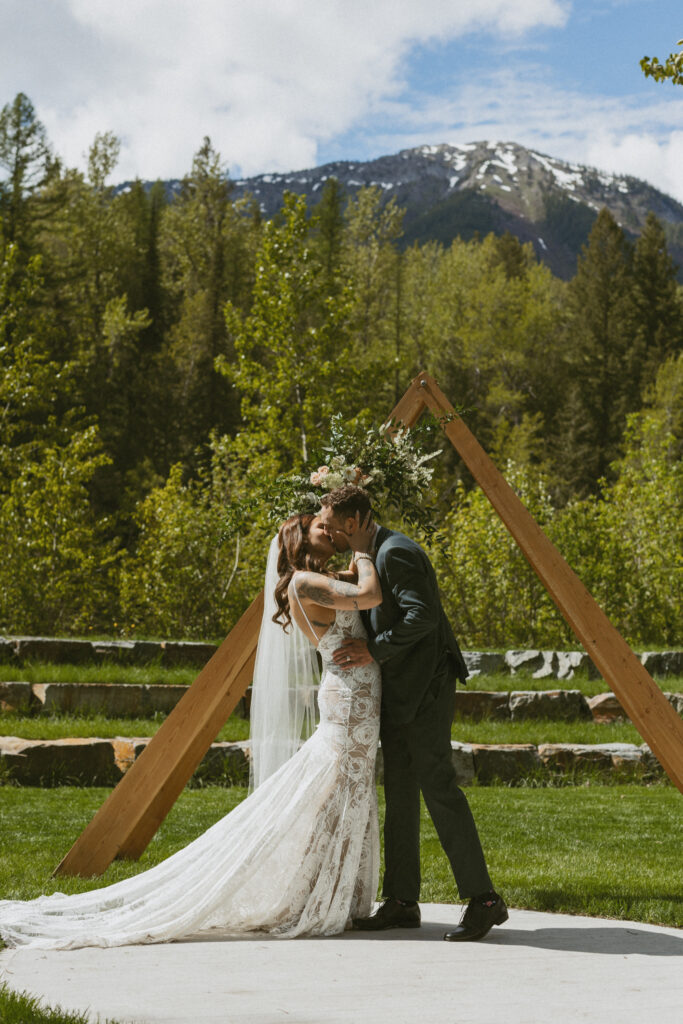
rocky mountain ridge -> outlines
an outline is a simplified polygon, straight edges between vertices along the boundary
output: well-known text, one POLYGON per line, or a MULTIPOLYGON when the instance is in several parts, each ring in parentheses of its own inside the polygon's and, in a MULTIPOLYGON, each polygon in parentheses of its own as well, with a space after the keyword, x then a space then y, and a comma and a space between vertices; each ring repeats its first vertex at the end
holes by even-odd
MULTIPOLYGON (((568 278, 575 272, 576 258, 600 209, 606 206, 631 238, 638 235, 650 210, 663 222, 673 258, 683 266, 683 205, 640 179, 624 175, 615 175, 554 158, 511 142, 484 141, 458 145, 427 145, 366 161, 339 161, 300 171, 264 174, 232 181, 234 199, 253 196, 265 217, 272 217, 280 207, 285 190, 305 195, 311 208, 316 204, 326 181, 334 176, 349 196, 367 186, 380 188, 385 202, 393 197, 405 211, 403 244, 435 240, 447 245, 457 236, 467 239, 479 234, 511 232, 523 242, 531 242, 539 258, 561 277, 568 278)), ((180 182, 169 182, 166 187, 173 193, 180 187, 180 182)))

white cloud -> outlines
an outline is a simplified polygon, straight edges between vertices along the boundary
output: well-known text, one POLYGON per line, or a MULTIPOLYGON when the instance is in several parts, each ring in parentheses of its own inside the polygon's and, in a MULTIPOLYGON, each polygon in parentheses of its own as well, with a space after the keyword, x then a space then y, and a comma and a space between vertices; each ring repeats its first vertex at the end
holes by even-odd
POLYGON ((382 109, 383 132, 373 138, 373 145, 388 153, 403 148, 438 142, 461 143, 486 139, 517 142, 556 157, 612 172, 640 177, 683 202, 683 128, 683 95, 657 92, 654 99, 645 100, 640 96, 593 96, 552 86, 543 70, 529 65, 491 75, 486 82, 457 84, 448 98, 424 96, 407 104, 400 100, 384 102, 382 109))
POLYGON ((298 168, 316 163, 319 144, 349 130, 359 117, 402 91, 401 65, 411 47, 436 40, 445 41, 471 31, 488 31, 500 38, 518 35, 538 26, 563 26, 567 17, 567 4, 561 0, 427 0, 417 4, 394 0, 114 0, 3 0, 1 33, 10 58, 0 71, 0 86, 8 100, 20 89, 30 96, 56 148, 69 164, 83 166, 83 156, 97 131, 113 130, 123 140, 118 176, 169 177, 185 173, 203 136, 209 134, 227 162, 244 173, 298 168))
POLYGON ((603 136, 588 145, 586 163, 614 173, 629 174, 645 180, 683 203, 683 130, 678 130, 661 139, 644 132, 640 134, 634 132, 621 136, 606 131, 603 136))
POLYGON ((22 90, 31 97, 56 149, 69 165, 85 166, 84 156, 97 131, 113 130, 123 142, 116 178, 180 176, 187 171, 204 135, 209 135, 232 171, 244 174, 301 169, 315 164, 344 137, 365 138, 365 152, 336 149, 343 157, 362 158, 412 145, 500 138, 527 144, 559 157, 642 178, 683 200, 683 98, 663 89, 636 96, 599 96, 560 87, 547 67, 520 64, 514 52, 520 41, 534 45, 531 29, 566 25, 570 7, 566 0, 355 0, 49 0, 1 0, 0 36, 3 40, 0 103, 22 90), (470 32, 486 32, 503 71, 454 82, 447 96, 416 95, 403 80, 416 47, 450 42, 470 32))

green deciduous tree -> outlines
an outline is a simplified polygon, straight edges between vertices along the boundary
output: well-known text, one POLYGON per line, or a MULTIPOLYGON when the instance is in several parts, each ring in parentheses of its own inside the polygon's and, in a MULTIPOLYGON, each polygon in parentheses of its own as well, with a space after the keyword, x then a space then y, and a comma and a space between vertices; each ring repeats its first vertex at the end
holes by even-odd
POLYGON ((553 536, 560 549, 593 595, 628 641, 637 646, 676 644, 683 598, 681 553, 683 549, 683 465, 677 457, 673 437, 664 430, 661 420, 651 412, 630 416, 624 442, 624 455, 615 466, 615 479, 600 495, 569 503, 553 527, 553 536))
POLYGON ((108 524, 94 514, 88 490, 94 474, 106 461, 95 427, 73 433, 67 443, 47 443, 35 448, 32 457, 23 460, 6 493, 0 496, 0 534, 3 539, 3 557, 0 561, 0 629, 11 632, 40 632, 48 634, 83 632, 90 628, 110 629, 116 597, 116 544, 107 538, 108 524))
POLYGON ((251 309, 244 319, 232 304, 227 307, 227 323, 233 339, 236 361, 234 365, 223 359, 217 365, 235 385, 242 396, 242 435, 247 432, 271 465, 290 470, 298 461, 306 465, 312 443, 318 443, 333 413, 355 407, 358 400, 354 385, 358 379, 351 356, 349 338, 350 299, 344 286, 330 288, 325 265, 317 261, 310 243, 305 199, 286 194, 281 218, 266 223, 256 259, 256 278, 251 309))
POLYGON ((239 541, 231 535, 226 519, 226 496, 222 486, 220 470, 205 472, 195 481, 183 483, 183 467, 179 464, 173 467, 165 484, 152 490, 140 505, 136 515, 140 532, 135 554, 125 559, 121 575, 121 606, 125 620, 148 634, 202 639, 223 637, 237 618, 247 600, 242 578, 238 573, 239 541))
POLYGON ((403 309, 404 275, 402 258, 397 245, 402 233, 403 212, 393 198, 384 204, 381 188, 374 186, 362 188, 349 202, 345 211, 346 224, 343 241, 341 270, 350 287, 351 305, 351 333, 354 362, 362 372, 356 399, 362 407, 385 410, 393 404, 408 384, 410 378, 404 377, 406 363, 403 333, 403 309))
MULTIPOLYGON (((430 549, 439 577, 440 586, 448 613, 464 645, 475 649, 502 648, 513 646, 554 646, 563 631, 561 618, 522 553, 483 493, 477 487, 468 493, 460 482, 455 495, 453 510, 446 515, 430 549)), ((545 528, 551 523, 555 512, 548 489, 538 472, 508 463, 505 473, 506 478, 539 524, 545 528)))
POLYGON ((40 308, 38 298, 42 285, 40 257, 35 256, 20 266, 17 243, 0 243, 0 493, 6 490, 23 458, 32 451, 34 446, 54 434, 54 415, 70 389, 69 368, 61 366, 50 359, 49 326, 47 315, 40 308))

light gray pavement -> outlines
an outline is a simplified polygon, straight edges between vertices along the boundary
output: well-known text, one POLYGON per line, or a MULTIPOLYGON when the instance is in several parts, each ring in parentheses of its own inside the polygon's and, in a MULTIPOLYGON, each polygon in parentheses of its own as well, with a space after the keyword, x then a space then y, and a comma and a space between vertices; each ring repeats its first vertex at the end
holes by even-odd
POLYGON ((92 1022, 112 1018, 126 1024, 355 1024, 442 1024, 577 1024, 641 1024, 648 1019, 660 1024, 680 1024, 683 1020, 683 930, 629 922, 513 910, 508 922, 477 943, 443 943, 444 928, 458 922, 461 907, 423 904, 423 928, 374 934, 350 932, 335 938, 287 940, 258 937, 232 939, 214 935, 171 944, 56 952, 11 950, 0 953, 0 976, 14 989, 40 996, 52 1007, 89 1012, 92 1022))

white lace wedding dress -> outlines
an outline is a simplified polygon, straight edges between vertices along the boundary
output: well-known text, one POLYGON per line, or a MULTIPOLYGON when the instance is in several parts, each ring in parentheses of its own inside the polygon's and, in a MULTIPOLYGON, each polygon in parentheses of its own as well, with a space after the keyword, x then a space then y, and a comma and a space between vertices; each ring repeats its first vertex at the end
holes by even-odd
POLYGON ((93 945, 104 947, 175 940, 212 929, 234 934, 261 930, 278 936, 329 935, 344 931, 352 917, 370 914, 378 885, 379 845, 374 768, 379 731, 380 671, 376 663, 342 672, 336 668, 331 655, 345 637, 366 635, 358 612, 338 611, 334 622, 319 642, 324 672, 319 692, 320 724, 310 739, 282 767, 233 810, 193 842, 158 865, 138 875, 101 889, 75 895, 54 894, 29 901, 0 901, 0 935, 7 944, 59 950, 93 945))

